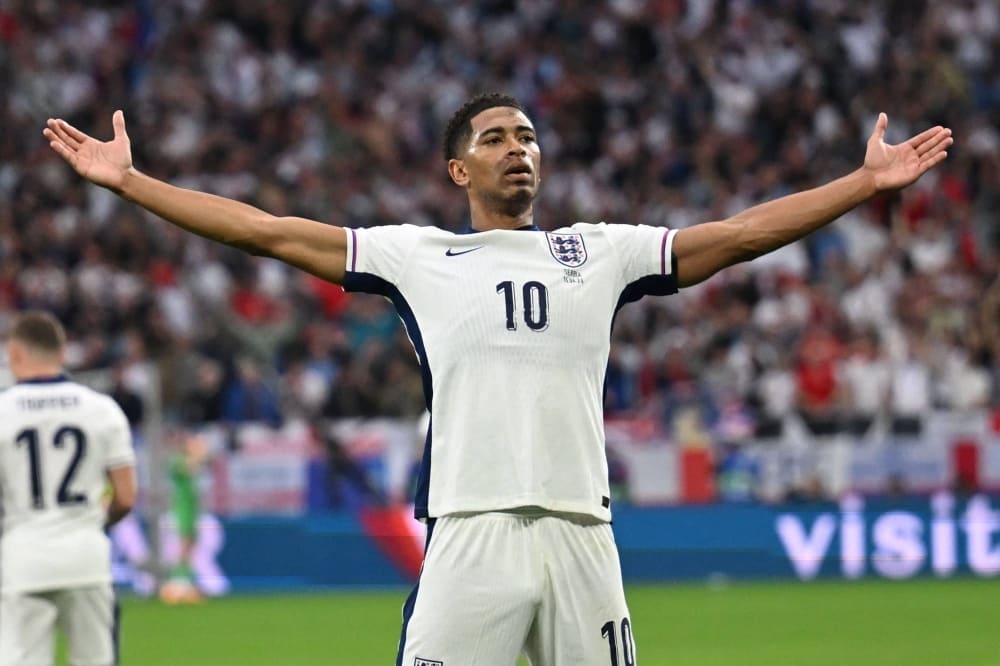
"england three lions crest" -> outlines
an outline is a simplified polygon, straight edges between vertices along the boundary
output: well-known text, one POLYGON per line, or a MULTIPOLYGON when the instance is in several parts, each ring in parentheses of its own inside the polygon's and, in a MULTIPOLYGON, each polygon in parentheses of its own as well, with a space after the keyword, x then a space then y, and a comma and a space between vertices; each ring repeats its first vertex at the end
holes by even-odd
POLYGON ((576 268, 584 264, 587 259, 587 252, 582 235, 578 233, 546 233, 550 251, 553 257, 560 263, 571 268, 576 268))

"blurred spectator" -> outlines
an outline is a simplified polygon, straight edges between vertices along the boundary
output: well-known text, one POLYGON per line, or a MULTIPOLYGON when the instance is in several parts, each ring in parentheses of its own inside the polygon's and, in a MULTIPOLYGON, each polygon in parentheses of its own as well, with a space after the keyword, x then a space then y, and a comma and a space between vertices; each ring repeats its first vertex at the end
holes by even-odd
POLYGON ((378 388, 372 380, 371 375, 359 366, 351 365, 345 369, 334 383, 323 406, 322 413, 326 418, 370 418, 378 415, 378 388))
POLYGON ((248 357, 241 357, 236 364, 236 371, 224 391, 222 399, 222 420, 235 424, 249 422, 263 423, 277 428, 283 419, 276 394, 266 382, 261 369, 256 361, 248 357))
POLYGON ((240 262, 235 287, 229 294, 228 309, 217 319, 223 329, 235 338, 240 350, 260 363, 269 366, 276 366, 278 351, 299 333, 304 313, 299 313, 288 300, 286 267, 273 260, 251 259, 248 263, 240 262))
POLYGON ((826 329, 814 329, 807 334, 801 344, 796 372, 798 409, 806 425, 814 435, 829 435, 840 431, 839 399, 841 388, 837 374, 837 365, 840 355, 840 344, 826 329))
POLYGON ((194 385, 181 397, 180 420, 184 423, 191 426, 197 426, 221 420, 223 417, 224 373, 219 363, 203 357, 197 364, 194 385))
POLYGON ((419 374, 414 372, 408 359, 397 356, 391 356, 386 362, 384 371, 379 378, 379 385, 383 387, 379 392, 379 403, 376 409, 379 415, 387 417, 414 418, 420 415, 425 409, 425 403, 422 384, 419 374))
POLYGON ((991 377, 985 369, 974 364, 973 359, 968 349, 956 345, 948 350, 943 361, 938 388, 942 405, 947 409, 962 411, 985 408, 990 404, 991 377))
POLYGON ((907 257, 910 263, 918 272, 932 274, 942 271, 953 259, 955 252, 955 236, 944 226, 944 219, 929 216, 921 219, 916 223, 916 231, 907 244, 907 257))
POLYGON ((116 363, 112 369, 112 386, 109 394, 123 411, 130 425, 134 429, 142 425, 144 414, 144 402, 142 396, 128 387, 125 380, 123 363, 116 363))
POLYGON ((902 438, 919 437, 922 433, 923 417, 932 409, 931 378, 931 370, 926 361, 926 343, 920 339, 912 339, 905 358, 898 362, 893 370, 891 386, 891 401, 892 413, 891 432, 902 438))
POLYGON ((321 409, 329 393, 330 379, 326 378, 322 373, 311 370, 305 359, 295 358, 288 365, 281 377, 280 384, 281 412, 287 418, 303 418, 310 421, 319 415, 321 409))
POLYGON ((775 355, 757 381, 755 399, 758 404, 755 433, 757 437, 768 439, 779 437, 783 434, 785 419, 795 411, 797 388, 796 379, 783 352, 775 355))
POLYGON ((860 437, 868 433, 876 419, 887 411, 892 376, 890 363, 882 352, 877 334, 873 331, 864 331, 856 335, 851 344, 846 357, 841 363, 838 373, 843 379, 843 403, 846 431, 860 437))

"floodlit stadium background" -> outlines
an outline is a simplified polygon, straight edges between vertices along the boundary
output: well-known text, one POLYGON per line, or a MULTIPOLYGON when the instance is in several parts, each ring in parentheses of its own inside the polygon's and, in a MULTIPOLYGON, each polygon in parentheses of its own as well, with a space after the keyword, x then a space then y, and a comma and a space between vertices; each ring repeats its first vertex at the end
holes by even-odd
POLYGON ((0 2, 0 330, 17 310, 42 306, 60 315, 71 335, 70 365, 76 376, 114 393, 134 421, 144 495, 137 519, 116 531, 116 573, 123 589, 149 595, 177 547, 169 523, 165 464, 184 430, 204 433, 214 453, 202 479, 206 509, 198 569, 209 594, 391 588, 396 606, 420 564, 421 526, 409 519, 408 497, 422 436, 423 405, 415 356, 390 306, 183 233, 73 176, 40 137, 45 118, 58 116, 99 137, 109 137, 112 110, 125 110, 138 169, 173 182, 254 203, 265 209, 352 227, 409 222, 459 230, 467 224, 464 194, 448 182, 438 146, 440 128, 469 94, 494 88, 515 94, 527 105, 539 130, 545 177, 535 221, 547 231, 579 220, 681 226, 730 215, 753 203, 824 182, 858 166, 877 111, 889 113, 889 141, 938 123, 953 128, 957 142, 946 164, 902 194, 878 198, 804 241, 671 297, 632 304, 617 319, 607 380, 607 426, 617 532, 625 577, 632 584, 773 579, 788 581, 953 578, 984 581, 1000 574, 1000 311, 998 196, 1000 192, 1000 6, 988 0, 807 1, 618 0, 584 3, 547 0, 259 2, 137 0, 133 2, 0 2))

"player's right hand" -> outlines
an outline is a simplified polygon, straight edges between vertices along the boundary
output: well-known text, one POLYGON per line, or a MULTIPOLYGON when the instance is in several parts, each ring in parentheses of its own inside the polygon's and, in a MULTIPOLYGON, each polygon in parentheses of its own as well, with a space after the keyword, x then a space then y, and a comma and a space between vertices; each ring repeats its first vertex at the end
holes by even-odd
POLYGON ((48 119, 43 134, 49 142, 50 147, 72 166, 75 171, 87 180, 115 191, 120 191, 127 175, 132 166, 132 159, 129 139, 126 132, 123 112, 119 109, 113 113, 114 139, 103 143, 77 129, 62 119, 48 119))

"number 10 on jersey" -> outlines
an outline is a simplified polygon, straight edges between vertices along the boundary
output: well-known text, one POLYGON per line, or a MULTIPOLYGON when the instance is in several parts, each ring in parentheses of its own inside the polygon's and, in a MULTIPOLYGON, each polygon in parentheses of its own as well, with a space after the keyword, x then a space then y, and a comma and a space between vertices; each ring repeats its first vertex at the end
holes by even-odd
MULTIPOLYGON (((548 313, 548 291, 545 285, 537 281, 527 281, 521 288, 521 298, 523 306, 523 319, 528 328, 536 332, 544 331, 548 326, 549 322, 548 313)), ((517 306, 517 292, 515 282, 507 280, 496 285, 496 292, 503 295, 506 312, 506 329, 514 332, 517 328, 516 310, 517 306)))

